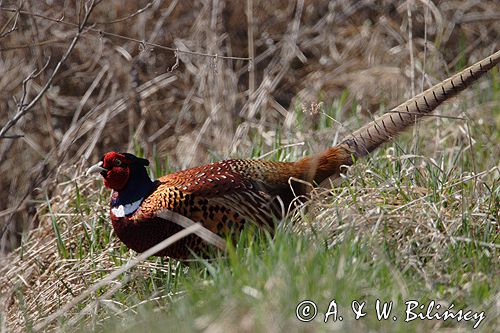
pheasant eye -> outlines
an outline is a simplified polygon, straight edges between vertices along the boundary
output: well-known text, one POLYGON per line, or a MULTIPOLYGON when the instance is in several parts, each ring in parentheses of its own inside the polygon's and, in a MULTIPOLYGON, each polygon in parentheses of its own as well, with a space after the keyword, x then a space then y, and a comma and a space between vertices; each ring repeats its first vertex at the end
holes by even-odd
POLYGON ((115 159, 114 162, 115 166, 121 166, 122 162, 120 159, 115 159))

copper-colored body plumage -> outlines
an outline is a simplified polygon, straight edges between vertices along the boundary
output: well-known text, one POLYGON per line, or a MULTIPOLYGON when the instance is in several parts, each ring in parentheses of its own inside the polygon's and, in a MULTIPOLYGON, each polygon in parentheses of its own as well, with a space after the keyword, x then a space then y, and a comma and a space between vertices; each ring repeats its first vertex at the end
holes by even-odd
MULTIPOLYGON (((500 62, 500 50, 496 53, 402 104, 383 116, 349 135, 338 145, 320 154, 289 163, 254 160, 227 160, 181 171, 162 177, 153 183, 146 175, 144 167, 148 162, 129 154, 107 153, 98 165, 91 170, 101 172, 107 186, 114 190, 111 213, 112 224, 118 237, 130 248, 142 252, 182 229, 178 224, 160 217, 159 212, 167 210, 177 213, 202 224, 205 228, 219 235, 238 232, 248 223, 272 227, 274 218, 281 219, 295 195, 304 194, 307 188, 302 181, 319 184, 327 178, 338 176, 342 165, 351 165, 354 159, 366 155, 410 126, 419 118, 428 114, 444 101, 460 92, 500 62)), ((202 239, 194 234, 156 254, 185 259, 189 254, 188 248, 198 252, 204 245, 202 239)))
MULTIPOLYGON (((118 237, 129 247, 139 252, 143 252, 153 245, 182 229, 178 224, 156 217, 154 213, 166 208, 202 224, 207 229, 219 235, 225 235, 239 231, 248 223, 254 223, 259 226, 272 228, 273 218, 280 218, 294 196, 289 183, 290 177, 304 180, 308 169, 300 170, 295 163, 284 163, 254 160, 226 160, 174 173, 160 178, 155 182, 153 191, 146 197, 136 212, 131 216, 117 218, 111 213, 113 226, 118 237)), ((203 245, 201 239, 192 235, 157 254, 180 258, 184 258, 189 254, 187 247, 197 252, 203 245)), ((300 193, 302 186, 297 186, 296 194, 300 193)))

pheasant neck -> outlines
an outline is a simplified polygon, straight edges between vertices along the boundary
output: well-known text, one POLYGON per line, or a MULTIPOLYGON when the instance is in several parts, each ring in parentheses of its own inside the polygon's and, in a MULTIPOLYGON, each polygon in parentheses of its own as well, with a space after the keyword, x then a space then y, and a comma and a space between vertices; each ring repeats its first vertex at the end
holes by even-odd
POLYGON ((111 208, 121 213, 117 215, 129 215, 135 212, 144 198, 152 192, 154 188, 154 182, 149 177, 145 168, 141 166, 142 167, 132 167, 130 171, 130 178, 125 188, 119 191, 114 191, 111 202, 111 208))

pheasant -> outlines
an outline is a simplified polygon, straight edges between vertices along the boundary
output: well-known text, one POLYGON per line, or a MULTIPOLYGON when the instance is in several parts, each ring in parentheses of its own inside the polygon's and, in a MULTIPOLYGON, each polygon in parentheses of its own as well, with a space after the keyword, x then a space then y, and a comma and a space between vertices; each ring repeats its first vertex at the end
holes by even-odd
MULTIPOLYGON (((274 219, 283 218, 285 209, 297 195, 307 194, 304 182, 319 184, 327 179, 338 176, 343 165, 350 165, 357 159, 366 155, 415 123, 416 119, 427 115, 443 102, 463 90, 500 62, 500 50, 492 55, 418 95, 347 136, 337 145, 319 154, 306 157, 295 162, 278 162, 259 160, 226 160, 169 174, 154 181, 147 174, 148 160, 126 153, 108 152, 87 173, 101 173, 106 187, 112 190, 110 216, 115 233, 126 246, 138 252, 143 252, 184 228, 181 223, 169 216, 182 216, 196 222, 217 235, 236 235, 247 223, 254 223, 261 227, 272 228, 274 219)), ((181 259, 189 257, 190 251, 201 252, 207 245, 199 235, 192 234, 155 254, 181 259)))

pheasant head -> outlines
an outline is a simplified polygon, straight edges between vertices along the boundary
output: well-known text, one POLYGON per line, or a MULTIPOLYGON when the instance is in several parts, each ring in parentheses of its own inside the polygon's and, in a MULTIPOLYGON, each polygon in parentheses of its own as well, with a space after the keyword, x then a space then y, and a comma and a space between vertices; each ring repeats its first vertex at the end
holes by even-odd
POLYGON ((149 165, 149 161, 147 160, 128 153, 118 153, 113 151, 105 154, 98 163, 88 169, 86 174, 95 173, 100 173, 104 180, 104 185, 108 188, 119 192, 126 189, 129 182, 136 183, 136 178, 140 177, 140 180, 144 180, 144 175, 148 178, 145 166, 149 165))

